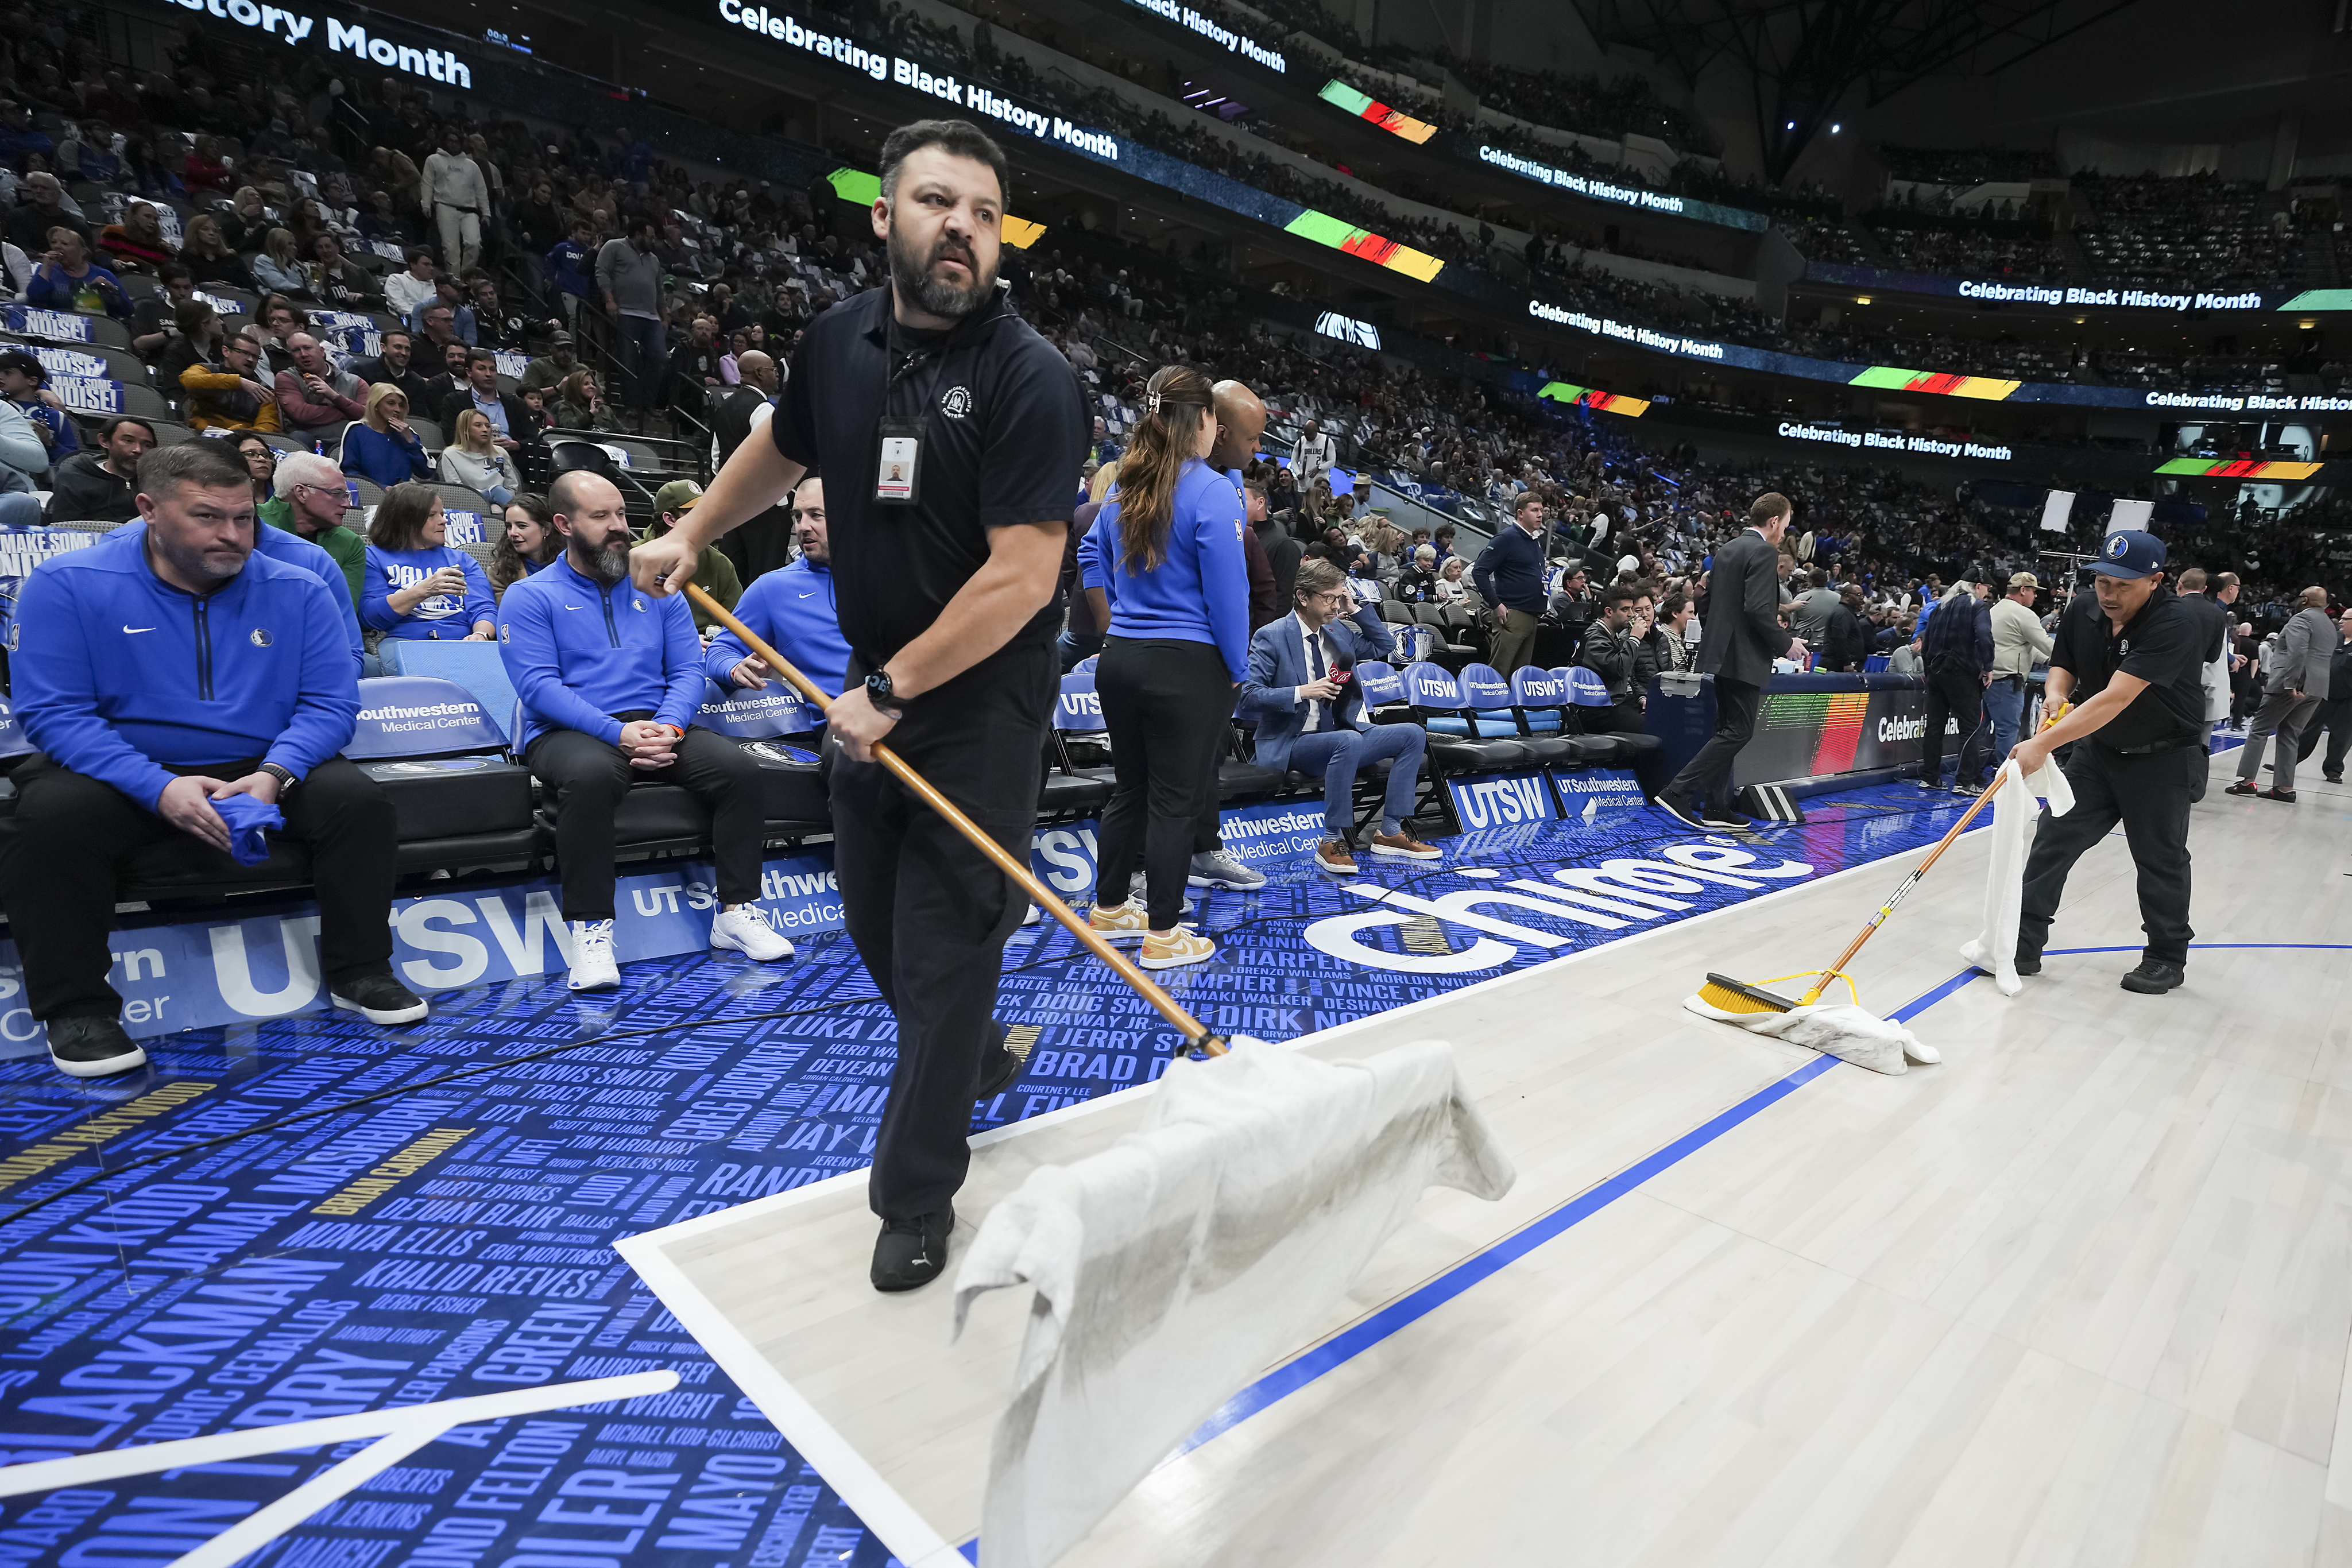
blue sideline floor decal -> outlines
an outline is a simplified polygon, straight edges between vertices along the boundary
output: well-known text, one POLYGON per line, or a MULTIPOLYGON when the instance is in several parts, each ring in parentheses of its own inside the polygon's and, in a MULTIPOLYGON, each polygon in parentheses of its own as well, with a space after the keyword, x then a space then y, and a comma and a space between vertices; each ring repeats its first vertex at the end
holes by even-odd
MULTIPOLYGON (((441 994, 427 1024, 396 1033, 322 1013, 150 1040, 151 1069, 100 1086, 65 1080, 39 1054, 0 1061, 0 1463, 23 1463, 635 1373, 674 1372, 669 1391, 455 1427, 242 1559, 269 1568, 793 1568, 882 1564, 887 1553, 609 1249, 615 1239, 824 1177, 866 1163, 893 1056, 893 1025, 843 936, 819 936, 776 967, 697 956, 631 965, 622 992, 582 1001, 555 976, 441 994)), ((1291 862, 1257 894, 1210 894, 1200 921, 1221 946, 1214 964, 1166 977, 1212 1027, 1281 1039, 1340 1023, 1849 868, 1932 841, 1966 802, 1899 785, 1809 801, 1811 821, 1743 839, 1705 838, 1638 807, 1449 840, 1444 862, 1366 859, 1344 883, 1291 862)), ((81 1483, 0 1501, 0 1564, 159 1568, 363 1448, 359 1438, 81 1483)), ((1026 929, 1009 950, 1002 1014, 1030 1053, 1021 1082, 974 1113, 976 1131, 1156 1078, 1175 1040, 1142 1003, 1051 925, 1026 929)))

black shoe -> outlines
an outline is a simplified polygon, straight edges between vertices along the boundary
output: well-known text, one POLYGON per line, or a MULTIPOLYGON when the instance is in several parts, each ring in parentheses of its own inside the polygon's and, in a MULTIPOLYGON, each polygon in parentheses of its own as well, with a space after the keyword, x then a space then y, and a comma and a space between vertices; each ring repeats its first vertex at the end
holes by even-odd
POLYGON ((2339 784, 2344 781, 2344 774, 2340 773, 2324 773, 2323 778, 2326 782, 2339 784))
POLYGON ((1003 1043, 1003 1025, 997 1026, 998 1042, 992 1049, 985 1051, 975 1081, 973 1097, 975 1101, 987 1101, 1012 1085, 1019 1077, 1025 1064, 1024 1060, 1003 1043))
POLYGON ((1952 788, 1953 793, 1966 797, 1979 797, 1985 793, 1988 786, 1984 781, 1965 781, 1956 783, 1952 788))
POLYGON ((79 1017, 50 1019, 47 1022, 49 1050, 54 1064, 64 1073, 77 1077, 101 1077, 128 1071, 145 1065, 148 1060, 142 1047, 131 1039, 117 1019, 110 1017, 79 1017))
POLYGON ((952 1207, 915 1218, 885 1222, 874 1252, 870 1278, 877 1291, 892 1292, 914 1290, 929 1282, 942 1273, 948 1260, 948 1239, 954 1222, 952 1207))
POLYGON ((1755 822, 1741 814, 1716 808, 1702 810, 1699 818, 1700 825, 1707 830, 1752 831, 1757 828, 1755 822))
POLYGON ((2241 779, 2228 787, 2223 793, 2232 796, 2252 797, 2261 792, 2252 779, 2241 779))
POLYGON ((2013 968, 2021 977, 2039 974, 2042 968, 2042 955, 2037 952, 2029 953, 2021 949, 2014 956, 2013 968))
POLYGON ((357 977, 340 988, 331 989, 331 1004, 338 1009, 358 1012, 377 1025, 393 1025, 423 1020, 428 1014, 428 1004, 404 987, 387 969, 357 977))
POLYGON ((1694 805, 1677 800, 1663 793, 1654 798, 1654 803, 1658 809, 1693 829, 1706 831, 1707 824, 1694 805))
POLYGON ((2137 969, 2122 977, 2120 983, 2123 988, 2137 993, 2155 995, 2163 994, 2181 985, 2186 980, 2183 966, 2160 960, 2146 959, 2137 969))

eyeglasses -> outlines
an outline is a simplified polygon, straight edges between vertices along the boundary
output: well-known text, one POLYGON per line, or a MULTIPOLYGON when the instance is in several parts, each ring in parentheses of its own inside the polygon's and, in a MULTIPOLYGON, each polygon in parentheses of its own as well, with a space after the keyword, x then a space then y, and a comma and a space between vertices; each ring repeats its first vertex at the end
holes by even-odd
POLYGON ((1309 601, 1321 604, 1340 604, 1349 601, 1352 598, 1352 594, 1344 589, 1322 593, 1309 595, 1309 601))

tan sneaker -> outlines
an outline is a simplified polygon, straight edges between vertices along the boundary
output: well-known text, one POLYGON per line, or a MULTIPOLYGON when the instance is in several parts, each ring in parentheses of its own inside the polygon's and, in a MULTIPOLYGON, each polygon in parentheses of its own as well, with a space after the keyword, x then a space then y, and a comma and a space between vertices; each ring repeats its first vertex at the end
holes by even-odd
POLYGON ((1165 936, 1146 931, 1139 963, 1146 970, 1160 970, 1205 962, 1216 954, 1215 945, 1207 938, 1181 926, 1165 936))
POLYGON ((1395 834, 1377 833, 1370 836, 1370 851, 1376 854, 1425 860, 1442 859, 1443 852, 1436 847, 1412 838, 1409 833, 1401 831, 1395 834))
POLYGON ((1148 930, 1148 914, 1130 900, 1116 905, 1105 905, 1097 902, 1089 913, 1088 924, 1095 932, 1109 940, 1132 940, 1143 938, 1148 930))
POLYGON ((1326 873, 1339 876, 1357 875, 1358 868, 1352 851, 1345 841, 1337 837, 1327 837, 1317 848, 1314 862, 1326 873))

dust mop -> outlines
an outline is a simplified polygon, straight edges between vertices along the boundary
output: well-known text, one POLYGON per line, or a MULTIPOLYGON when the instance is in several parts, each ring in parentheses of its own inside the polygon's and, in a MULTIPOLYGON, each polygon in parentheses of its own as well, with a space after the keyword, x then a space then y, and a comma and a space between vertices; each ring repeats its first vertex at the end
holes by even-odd
MULTIPOLYGON (((1268 1365, 1302 1348, 1341 1303, 1355 1276, 1431 1185, 1447 1185, 1493 1201, 1507 1194, 1516 1176, 1461 1084, 1448 1044, 1425 1040, 1357 1061, 1326 1063, 1262 1041, 1212 1033, 885 745, 875 745, 875 758, 941 815, 1212 1060, 1180 1058, 1156 1087, 1142 1129, 1103 1153, 1068 1166, 1043 1166, 988 1215, 964 1257, 955 1291, 958 1332, 975 1296, 992 1289, 1028 1286, 1034 1292, 1012 1399, 994 1437, 982 1533, 991 1568, 1043 1568, 1077 1541, 1192 1430, 1268 1365)), ((827 708, 833 699, 697 586, 688 595, 812 702, 827 708)))
MULTIPOLYGON (((1912 1061, 1926 1064, 1940 1061, 1939 1054, 1901 1025, 1864 1009, 1846 967, 1939 859, 2017 775, 2016 765, 2006 761, 1991 783, 1884 902, 1832 967, 1821 971, 1787 976, 1756 986, 1711 971, 1700 990, 1685 1000, 1685 1009, 1757 1033, 1789 1040, 1879 1072, 1900 1075, 1912 1061), (1773 983, 1811 978, 1811 985, 1796 998, 1768 988, 1773 983), (1848 1002, 1822 1005, 1819 999, 1833 982, 1847 987, 1848 1002)), ((2053 798, 2053 810, 2071 808, 2071 792, 2065 795, 2065 808, 2055 805, 2055 794, 2064 789, 2063 774, 2053 789, 2039 773, 2030 792, 2053 798)), ((1989 934, 1998 928, 1999 877, 1989 898, 1989 934)), ((2042 730, 2063 718, 2069 705, 2063 705, 2043 717, 2042 730)), ((2013 954, 2016 920, 2011 914, 2009 946, 2013 954)), ((2011 874, 2021 874, 2021 858, 2011 874)), ((2012 969, 2009 990, 2017 986, 2012 969)), ((2017 794, 2028 789, 2020 779, 2017 794)))

